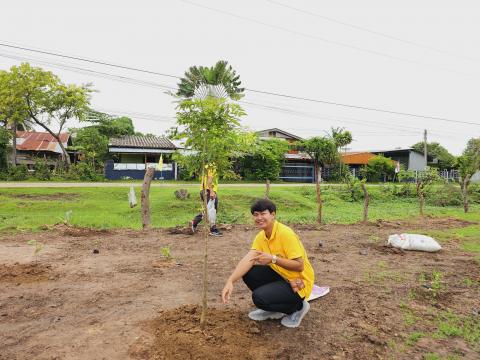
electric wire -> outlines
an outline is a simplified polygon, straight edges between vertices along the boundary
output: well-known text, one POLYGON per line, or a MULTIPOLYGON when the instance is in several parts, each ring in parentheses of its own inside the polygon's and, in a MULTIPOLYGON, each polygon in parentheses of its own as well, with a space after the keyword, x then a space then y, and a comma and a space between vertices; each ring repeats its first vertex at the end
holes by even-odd
MULTIPOLYGON (((245 88, 246 91, 254 93, 273 96, 295 100, 314 103, 318 103, 343 107, 369 111, 412 117, 449 122, 473 125, 480 126, 480 123, 457 120, 444 117, 438 117, 397 111, 366 106, 356 105, 324 100, 310 98, 279 93, 271 91, 258 90, 258 89, 245 88)), ((171 78, 175 78, 180 79, 180 77, 147 70, 108 63, 100 61, 86 59, 81 57, 77 57, 50 52, 36 50, 29 48, 10 45, 0 42, 0 46, 4 46, 28 51, 35 52, 39 52, 45 54, 72 59, 89 62, 97 64, 107 65, 113 67, 117 67, 124 69, 162 76, 167 76, 171 78)), ((180 0, 185 2, 186 0, 180 0)))

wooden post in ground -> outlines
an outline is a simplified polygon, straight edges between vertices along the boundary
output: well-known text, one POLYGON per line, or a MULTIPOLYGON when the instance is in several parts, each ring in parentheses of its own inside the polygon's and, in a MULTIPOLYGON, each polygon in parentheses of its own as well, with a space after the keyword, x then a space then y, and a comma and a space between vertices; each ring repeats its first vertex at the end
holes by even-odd
POLYGON ((152 181, 155 169, 152 167, 147 168, 142 186, 141 199, 142 226, 145 231, 150 225, 150 216, 149 197, 149 193, 151 181, 152 181))
POLYGON ((469 209, 468 196, 468 187, 470 180, 470 174, 467 174, 463 180, 462 178, 461 184, 462 198, 463 202, 464 212, 467 213, 469 209))
POLYGON ((266 184, 265 197, 264 195, 265 199, 269 199, 270 185, 270 180, 268 179, 266 179, 266 184))
POLYGON ((366 188, 365 183, 364 185, 362 182, 361 187, 363 191, 364 197, 363 220, 363 223, 367 223, 368 221, 368 208, 369 204, 370 196, 366 188))

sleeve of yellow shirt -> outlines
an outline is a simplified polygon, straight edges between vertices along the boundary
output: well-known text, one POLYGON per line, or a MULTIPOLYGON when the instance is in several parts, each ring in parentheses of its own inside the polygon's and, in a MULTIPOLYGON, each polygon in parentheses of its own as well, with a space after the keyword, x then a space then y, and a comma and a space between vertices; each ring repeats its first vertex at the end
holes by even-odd
POLYGON ((251 246, 252 251, 253 250, 262 251, 262 248, 260 244, 260 239, 259 235, 257 235, 254 240, 251 246))
POLYGON ((290 232, 286 232, 284 241, 282 243, 284 248, 285 254, 288 259, 294 259, 298 258, 303 257, 305 252, 303 247, 298 237, 295 233, 288 231, 290 232))

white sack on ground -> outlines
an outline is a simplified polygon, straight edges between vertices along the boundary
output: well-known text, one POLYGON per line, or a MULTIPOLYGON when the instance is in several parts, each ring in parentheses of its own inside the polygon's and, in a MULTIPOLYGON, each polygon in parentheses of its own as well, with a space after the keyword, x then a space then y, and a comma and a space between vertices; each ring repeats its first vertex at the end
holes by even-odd
POLYGON ((399 248, 405 250, 414 250, 430 252, 435 252, 440 250, 441 248, 440 244, 432 238, 428 236, 417 234, 395 234, 389 236, 388 240, 388 244, 394 247, 399 248))
POLYGON ((137 204, 136 196, 135 194, 134 187, 132 186, 130 186, 130 190, 128 195, 129 199, 130 207, 132 208, 136 206, 137 204))
POLYGON ((211 227, 212 226, 216 224, 216 216, 215 201, 214 199, 210 199, 207 205, 208 216, 211 227))

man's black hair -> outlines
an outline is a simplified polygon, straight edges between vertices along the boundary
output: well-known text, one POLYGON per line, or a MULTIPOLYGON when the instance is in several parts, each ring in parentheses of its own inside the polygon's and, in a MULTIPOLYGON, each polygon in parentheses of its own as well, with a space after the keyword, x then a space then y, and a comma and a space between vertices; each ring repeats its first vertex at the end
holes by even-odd
POLYGON ((262 212, 266 210, 267 210, 271 213, 276 211, 276 205, 271 201, 267 199, 260 199, 256 201, 251 205, 251 210, 252 216, 254 212, 262 212))

